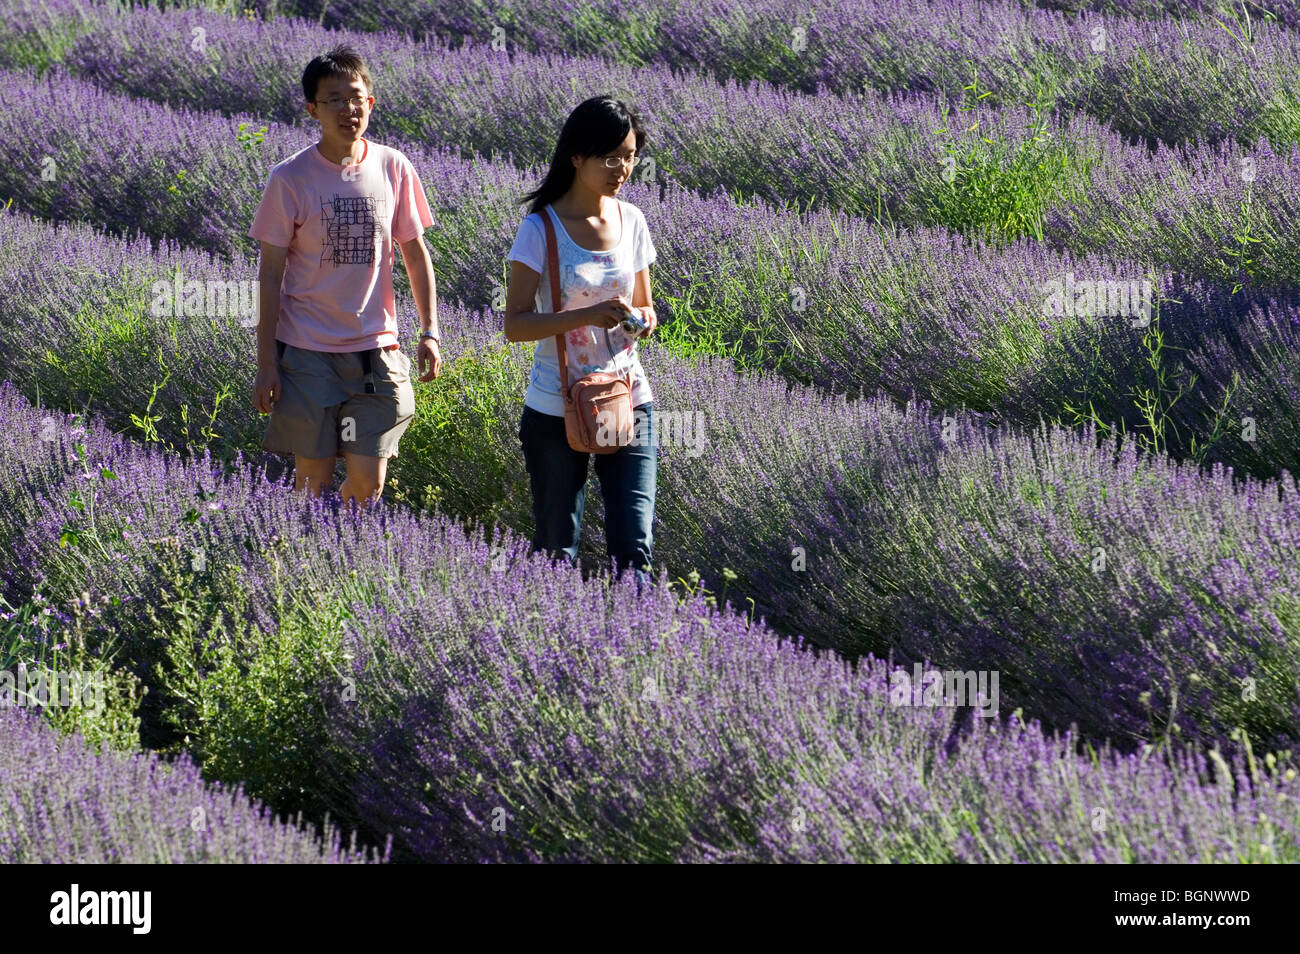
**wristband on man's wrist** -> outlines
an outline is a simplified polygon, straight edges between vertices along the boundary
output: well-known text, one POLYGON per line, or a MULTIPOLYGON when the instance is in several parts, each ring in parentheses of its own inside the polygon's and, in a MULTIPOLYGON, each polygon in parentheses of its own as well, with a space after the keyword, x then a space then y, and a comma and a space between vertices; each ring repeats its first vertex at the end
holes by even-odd
POLYGON ((425 338, 432 338, 435 342, 440 344, 440 338, 431 331, 423 331, 420 336, 420 340, 423 340, 425 338))

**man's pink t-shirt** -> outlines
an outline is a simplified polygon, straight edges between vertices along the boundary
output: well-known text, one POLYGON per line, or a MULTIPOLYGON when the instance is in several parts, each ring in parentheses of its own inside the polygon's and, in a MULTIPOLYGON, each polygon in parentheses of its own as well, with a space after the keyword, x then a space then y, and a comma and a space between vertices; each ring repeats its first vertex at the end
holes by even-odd
POLYGON ((248 235, 287 250, 275 338, 295 347, 324 352, 361 351, 398 343, 392 272, 395 242, 400 244, 421 235, 433 222, 423 188, 411 163, 400 151, 367 141, 363 160, 348 167, 331 163, 313 144, 274 166, 248 235))

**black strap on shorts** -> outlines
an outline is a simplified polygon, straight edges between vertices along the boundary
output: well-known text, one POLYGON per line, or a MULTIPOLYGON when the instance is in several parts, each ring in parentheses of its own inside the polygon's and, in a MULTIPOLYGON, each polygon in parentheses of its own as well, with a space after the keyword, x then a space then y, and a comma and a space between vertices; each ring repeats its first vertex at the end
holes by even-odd
MULTIPOLYGON (((364 392, 368 394, 375 394, 372 364, 372 358, 377 355, 381 348, 377 347, 359 353, 365 382, 364 392)), ((395 343, 381 350, 397 350, 399 346, 395 343)))
POLYGON ((365 380, 364 392, 368 394, 374 394, 375 390, 373 379, 372 358, 373 353, 379 349, 376 348, 360 352, 361 362, 363 373, 365 380))

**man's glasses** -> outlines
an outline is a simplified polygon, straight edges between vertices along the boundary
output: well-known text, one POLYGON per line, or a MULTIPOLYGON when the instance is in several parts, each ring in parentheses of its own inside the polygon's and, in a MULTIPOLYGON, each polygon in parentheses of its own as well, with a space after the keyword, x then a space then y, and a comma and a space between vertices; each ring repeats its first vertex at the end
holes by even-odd
POLYGON ((345 106, 349 108, 356 108, 363 109, 366 105, 368 97, 359 96, 355 96, 347 100, 337 97, 332 97, 326 100, 315 100, 317 104, 325 107, 333 111, 339 111, 345 106))
POLYGON ((634 169, 640 160, 640 157, 623 158, 614 156, 604 157, 604 164, 606 168, 612 169, 625 164, 634 169))

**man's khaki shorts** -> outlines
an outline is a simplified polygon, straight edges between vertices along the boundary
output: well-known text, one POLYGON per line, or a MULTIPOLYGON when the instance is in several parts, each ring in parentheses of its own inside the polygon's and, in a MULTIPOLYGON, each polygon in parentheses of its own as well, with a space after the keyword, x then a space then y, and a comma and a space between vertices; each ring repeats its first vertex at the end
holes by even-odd
POLYGON ((398 348, 370 350, 372 393, 366 393, 366 378, 363 371, 363 352, 331 353, 302 349, 277 340, 278 367, 282 391, 273 406, 262 447, 267 452, 313 458, 342 457, 346 451, 362 455, 385 458, 398 456, 398 442, 414 417, 414 394, 410 379, 411 360, 398 348))

